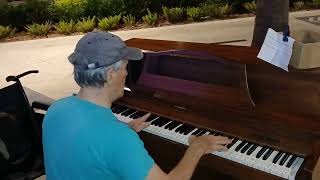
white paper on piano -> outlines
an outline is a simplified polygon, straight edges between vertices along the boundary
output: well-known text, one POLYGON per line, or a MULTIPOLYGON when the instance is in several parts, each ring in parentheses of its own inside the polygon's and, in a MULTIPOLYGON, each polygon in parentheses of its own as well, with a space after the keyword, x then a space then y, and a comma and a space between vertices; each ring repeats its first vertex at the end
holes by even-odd
POLYGON ((257 57, 269 63, 288 71, 288 66, 292 53, 293 44, 295 40, 293 38, 289 37, 288 38, 288 42, 284 42, 283 39, 283 35, 277 32, 270 28, 269 28, 267 33, 263 44, 257 57))

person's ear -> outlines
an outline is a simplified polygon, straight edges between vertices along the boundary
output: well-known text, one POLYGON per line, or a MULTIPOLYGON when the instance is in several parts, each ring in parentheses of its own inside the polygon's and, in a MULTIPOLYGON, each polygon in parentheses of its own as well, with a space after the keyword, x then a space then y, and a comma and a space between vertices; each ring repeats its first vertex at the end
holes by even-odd
POLYGON ((107 74, 107 81, 108 83, 113 81, 116 75, 116 72, 112 69, 108 71, 107 74))

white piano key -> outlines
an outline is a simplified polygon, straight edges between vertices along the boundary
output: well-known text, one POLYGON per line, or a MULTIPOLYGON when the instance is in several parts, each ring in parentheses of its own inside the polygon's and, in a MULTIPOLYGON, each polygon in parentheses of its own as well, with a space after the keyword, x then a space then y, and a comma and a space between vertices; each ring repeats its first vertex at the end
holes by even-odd
POLYGON ((233 155, 235 152, 235 148, 243 141, 239 140, 225 153, 225 157, 230 160, 232 160, 233 155))
POLYGON ((295 180, 295 177, 298 171, 304 160, 303 158, 298 157, 295 161, 293 165, 292 163, 291 170, 291 171, 289 175, 289 180, 295 180))
POLYGON ((256 157, 257 153, 263 148, 260 146, 258 146, 252 153, 249 157, 246 163, 248 166, 253 167, 255 166, 256 160, 257 158, 256 157))
POLYGON ((293 156, 291 154, 286 161, 283 166, 284 168, 284 170, 281 177, 286 178, 284 179, 288 179, 289 178, 289 174, 291 170, 291 169, 286 167, 287 163, 289 162, 291 157, 293 156))
POLYGON ((276 163, 272 163, 274 164, 270 171, 270 173, 278 176, 278 172, 279 168, 280 168, 279 163, 281 159, 284 155, 285 154, 282 154, 279 159, 276 163))
MULTIPOLYGON (((260 158, 256 158, 257 153, 263 148, 259 146, 249 155, 245 154, 250 148, 250 146, 246 152, 241 153, 241 148, 237 153, 235 150, 238 145, 243 141, 239 139, 228 151, 222 152, 212 152, 212 154, 223 158, 228 159, 247 166, 281 177, 285 179, 294 180, 296 175, 304 160, 304 159, 299 157, 295 160, 290 168, 285 167, 292 157, 291 154, 284 164, 284 165, 280 166, 279 164, 285 153, 281 156, 276 164, 272 163, 272 162, 278 151, 274 151, 266 160, 263 160, 263 157, 267 151, 267 149, 260 158)), ((196 128, 186 135, 179 133, 175 132, 176 129, 183 125, 183 122, 176 127, 170 130, 164 127, 173 121, 170 121, 164 125, 160 127, 153 125, 151 125, 144 129, 143 131, 183 144, 188 146, 188 139, 194 132, 198 130, 198 128, 196 128)), ((121 121, 128 123, 134 119, 128 117, 132 114, 125 117, 120 114, 131 109, 129 107, 125 110, 118 114, 113 114, 121 121)), ((150 121, 151 123, 160 117, 157 117, 150 121)), ((208 131, 202 135, 207 135, 211 132, 208 131)), ((138 111, 131 113, 133 114, 138 111)))
POLYGON ((274 167, 274 163, 272 163, 272 162, 274 158, 278 153, 278 151, 273 151, 272 153, 266 161, 265 164, 266 162, 265 171, 269 173, 270 173, 271 169, 274 167))
POLYGON ((263 171, 264 169, 264 163, 265 163, 263 159, 263 156, 267 153, 268 149, 267 150, 263 152, 263 154, 259 157, 261 158, 256 158, 256 161, 254 166, 255 168, 260 170, 263 171))

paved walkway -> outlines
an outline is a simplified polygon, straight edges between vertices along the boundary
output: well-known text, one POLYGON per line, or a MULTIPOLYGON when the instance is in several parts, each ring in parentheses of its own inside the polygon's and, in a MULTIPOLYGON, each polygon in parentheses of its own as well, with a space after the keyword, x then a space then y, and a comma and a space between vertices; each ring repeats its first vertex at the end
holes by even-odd
MULTIPOLYGON (((73 82, 72 67, 66 58, 73 50, 76 43, 82 36, 73 36, 35 40, 6 43, 0 43, 0 87, 6 86, 5 77, 8 75, 16 75, 25 71, 34 69, 38 69, 41 72, 38 74, 30 75, 22 79, 22 83, 28 88, 55 99, 70 95, 78 89, 77 85, 73 82)), ((229 20, 215 21, 173 26, 126 31, 118 31, 114 33, 125 39, 134 38, 145 38, 183 41, 200 42, 215 42, 233 40, 246 39, 247 41, 233 44, 244 45, 250 45, 252 38, 254 20, 253 16, 248 18, 231 19, 229 20)), ((295 12, 290 14, 290 24, 291 30, 304 29, 311 29, 315 31, 320 31, 320 26, 297 19, 299 17, 316 16, 320 16, 320 9, 313 11, 305 11, 295 12)), ((37 95, 32 97, 37 97, 37 95)))

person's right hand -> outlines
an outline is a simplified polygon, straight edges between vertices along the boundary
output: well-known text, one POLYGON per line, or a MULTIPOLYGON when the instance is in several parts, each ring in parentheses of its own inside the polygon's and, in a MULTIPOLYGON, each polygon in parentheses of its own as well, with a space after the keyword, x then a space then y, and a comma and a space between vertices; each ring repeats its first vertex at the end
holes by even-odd
POLYGON ((214 151, 225 151, 229 149, 226 146, 226 145, 231 143, 232 141, 232 140, 222 136, 205 135, 203 136, 196 137, 194 136, 190 136, 189 141, 189 147, 192 148, 196 149, 202 153, 202 154, 206 154, 210 153, 214 151))

